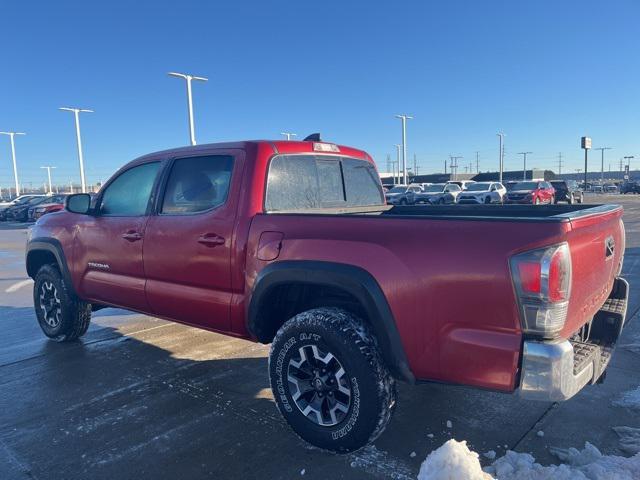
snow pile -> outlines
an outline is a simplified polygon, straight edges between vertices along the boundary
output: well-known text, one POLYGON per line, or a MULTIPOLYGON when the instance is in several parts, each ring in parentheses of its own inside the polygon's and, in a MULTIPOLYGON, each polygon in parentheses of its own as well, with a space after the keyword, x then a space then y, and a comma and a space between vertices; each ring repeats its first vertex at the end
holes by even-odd
POLYGON ((564 463, 557 465, 543 466, 535 462, 535 458, 528 454, 509 451, 483 471, 480 464, 478 454, 469 450, 465 441, 460 442, 451 439, 429 455, 423 463, 418 476, 418 480, 452 480, 456 479, 477 480, 601 480, 632 480, 640 478, 640 454, 628 458, 616 456, 605 456, 593 445, 586 443, 583 450, 572 448, 566 450, 556 449, 552 452, 564 463))
POLYGON ((436 450, 430 453, 426 459, 422 464, 418 476, 418 480, 452 480, 456 479, 477 480, 489 480, 493 477, 483 471, 478 458, 478 454, 469 450, 465 441, 458 442, 452 438, 436 450))

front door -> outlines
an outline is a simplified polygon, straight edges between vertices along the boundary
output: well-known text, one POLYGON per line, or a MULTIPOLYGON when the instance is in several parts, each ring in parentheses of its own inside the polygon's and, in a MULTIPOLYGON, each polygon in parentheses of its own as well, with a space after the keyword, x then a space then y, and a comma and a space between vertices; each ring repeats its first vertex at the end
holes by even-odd
POLYGON ((98 200, 95 213, 89 216, 83 216, 77 227, 76 241, 74 247, 75 266, 81 277, 79 284, 81 296, 95 302, 146 312, 150 310, 144 293, 143 242, 153 188, 160 165, 157 161, 132 167, 121 173, 108 184, 98 200))
POLYGON ((240 170, 243 160, 243 151, 226 150, 211 154, 174 159, 159 202, 157 214, 150 219, 145 232, 144 260, 147 298, 152 309, 157 315, 210 329, 226 331, 230 329, 230 309, 232 293, 231 272, 231 253, 239 192, 240 170))

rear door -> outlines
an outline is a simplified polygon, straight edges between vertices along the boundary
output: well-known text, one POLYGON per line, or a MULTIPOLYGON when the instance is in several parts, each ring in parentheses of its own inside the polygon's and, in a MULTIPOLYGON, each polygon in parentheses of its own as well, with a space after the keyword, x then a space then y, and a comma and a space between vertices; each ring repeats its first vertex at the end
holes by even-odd
POLYGON ((106 185, 97 202, 94 215, 84 215, 79 219, 74 247, 75 265, 80 273, 80 290, 83 296, 93 301, 145 312, 150 310, 144 294, 144 274, 142 254, 145 230, 155 185, 160 167, 160 161, 153 161, 148 163, 134 166, 122 172, 106 185))
POLYGON ((150 306, 156 314, 182 322, 216 330, 228 331, 230 327, 230 309, 232 293, 231 270, 231 255, 244 157, 243 150, 217 150, 209 154, 174 159, 164 183, 162 196, 158 198, 157 214, 152 217, 147 225, 144 249, 144 267, 147 280, 146 293, 150 306))

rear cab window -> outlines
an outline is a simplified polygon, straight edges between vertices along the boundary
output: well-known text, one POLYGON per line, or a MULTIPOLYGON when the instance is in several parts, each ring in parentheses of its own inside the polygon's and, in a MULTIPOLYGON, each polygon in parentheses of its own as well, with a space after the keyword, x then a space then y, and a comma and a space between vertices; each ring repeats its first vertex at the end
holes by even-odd
POLYGON ((381 206, 386 204, 378 175, 372 164, 366 161, 349 157, 305 154, 292 154, 290 155, 277 155, 271 161, 267 178, 265 208, 266 212, 291 211, 301 211, 327 208, 346 207, 381 206))

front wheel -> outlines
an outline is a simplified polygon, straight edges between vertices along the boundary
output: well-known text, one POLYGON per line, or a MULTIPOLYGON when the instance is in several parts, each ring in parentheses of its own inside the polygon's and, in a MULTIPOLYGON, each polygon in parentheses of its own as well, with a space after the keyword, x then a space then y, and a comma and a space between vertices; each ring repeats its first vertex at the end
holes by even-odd
POLYGON ((378 350, 376 341, 364 323, 350 313, 336 308, 318 308, 298 314, 284 324, 277 333, 272 345, 269 358, 269 368, 271 387, 279 410, 294 431, 304 440, 317 447, 341 453, 354 451, 374 441, 382 432, 390 420, 396 401, 395 381, 389 373, 378 350))
POLYGON ((91 315, 91 305, 77 298, 66 284, 58 268, 53 265, 43 265, 36 275, 34 285, 34 305, 37 319, 41 328, 46 336, 56 341, 61 342, 73 341, 85 334, 89 326, 91 315))
POLYGON ((534 201, 534 205, 540 205, 540 201, 539 197, 536 197, 534 201))

